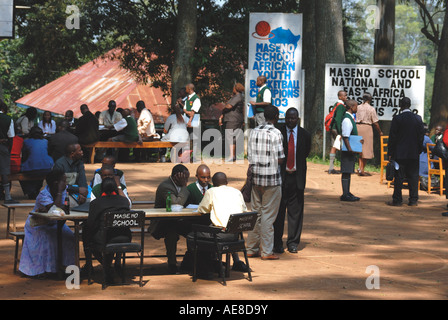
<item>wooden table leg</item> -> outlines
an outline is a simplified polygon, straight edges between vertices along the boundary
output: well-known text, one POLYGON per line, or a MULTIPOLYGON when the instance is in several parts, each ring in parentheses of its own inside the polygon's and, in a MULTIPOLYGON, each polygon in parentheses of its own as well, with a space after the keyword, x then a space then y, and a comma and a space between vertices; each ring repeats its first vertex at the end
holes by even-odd
POLYGON ((92 147, 90 159, 90 163, 93 164, 94 164, 95 154, 95 147, 92 147))
POLYGON ((7 239, 9 238, 10 226, 10 220, 11 208, 8 208, 7 218, 6 229, 6 233, 5 238, 7 239))

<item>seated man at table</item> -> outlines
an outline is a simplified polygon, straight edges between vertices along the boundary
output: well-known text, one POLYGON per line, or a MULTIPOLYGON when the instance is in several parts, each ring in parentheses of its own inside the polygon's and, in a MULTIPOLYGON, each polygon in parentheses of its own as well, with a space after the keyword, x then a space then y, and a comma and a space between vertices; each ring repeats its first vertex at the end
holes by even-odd
POLYGON ((199 205, 202 200, 205 193, 208 189, 212 187, 210 183, 211 179, 211 174, 210 170, 208 166, 204 164, 199 165, 196 171, 196 175, 197 181, 194 182, 188 185, 187 187, 190 193, 190 195, 188 199, 187 204, 199 205))
POLYGON ((67 146, 73 144, 79 143, 78 137, 73 134, 69 131, 70 125, 67 120, 62 120, 57 126, 56 134, 52 135, 49 139, 48 148, 48 152, 55 162, 60 158, 63 157, 67 146))
MULTIPOLYGON (((176 258, 177 244, 180 235, 186 236, 190 230, 188 228, 188 224, 184 223, 184 219, 174 219, 170 220, 152 220, 149 227, 149 233, 156 239, 164 238, 169 270, 172 274, 178 271, 176 258)), ((190 175, 188 169, 183 165, 179 164, 173 167, 170 177, 162 182, 158 187, 156 191, 155 203, 154 208, 166 208, 166 199, 169 192, 171 196, 172 204, 176 204, 184 206, 186 204, 189 194, 187 187, 187 183, 190 175)))
POLYGON ((138 142, 140 138, 138 133, 137 124, 135 120, 131 115, 130 109, 122 109, 121 113, 123 117, 121 120, 114 124, 114 128, 118 133, 118 135, 109 139, 109 141, 120 142, 138 142))
MULTIPOLYGON (((126 185, 122 184, 121 184, 119 176, 115 174, 114 169, 112 166, 107 165, 103 165, 101 169, 101 181, 102 181, 107 178, 111 178, 115 181, 116 181, 118 192, 119 195, 124 197, 128 199, 131 208, 132 202, 129 197, 126 185)), ((101 183, 95 185, 92 189, 91 194, 91 201, 92 201, 101 196, 101 183)))
MULTIPOLYGON (((111 269, 111 263, 114 255, 107 255, 104 262, 99 250, 104 246, 104 241, 103 228, 102 224, 104 213, 111 210, 129 210, 129 203, 127 199, 120 194, 120 191, 117 187, 117 182, 112 178, 105 178, 100 186, 100 197, 91 202, 89 210, 88 220, 83 226, 83 243, 85 252, 90 250, 97 260, 102 264, 106 274, 106 282, 110 284, 113 283, 113 272, 111 269)), ((111 243, 130 242, 132 237, 130 228, 124 227, 115 229, 111 234, 108 233, 107 243, 111 243)), ((91 262, 87 260, 87 264, 88 266, 91 262)))
MULTIPOLYGON (((107 155, 102 159, 101 164, 102 162, 102 167, 105 166, 112 166, 114 169, 114 174, 119 176, 120 180, 120 183, 126 186, 125 176, 123 171, 115 168, 117 161, 115 156, 113 155, 107 155)), ((93 179, 92 180, 90 184, 92 188, 98 184, 101 184, 102 181, 101 176, 101 172, 102 168, 99 168, 95 170, 93 179)))
POLYGON ((118 122, 123 118, 121 114, 116 111, 116 103, 114 100, 110 100, 108 104, 108 109, 101 112, 99 116, 100 134, 100 141, 105 141, 114 136, 118 134, 114 129, 114 125, 118 122))
POLYGON ((55 163, 53 170, 56 169, 62 170, 65 174, 67 178, 67 183, 68 185, 67 190, 71 198, 70 205, 72 207, 85 203, 89 194, 84 164, 82 160, 83 154, 80 144, 69 144, 66 148, 65 156, 58 159, 55 163))
MULTIPOLYGON (((239 190, 229 186, 228 183, 226 174, 222 172, 218 172, 213 175, 212 181, 214 187, 206 191, 204 197, 200 203, 198 208, 198 212, 204 214, 210 214, 211 224, 224 229, 227 225, 230 215, 246 212, 247 208, 243 196, 239 190)), ((245 272, 249 271, 247 265, 240 261, 237 252, 231 255, 234 261, 232 269, 245 272)), ((234 241, 238 240, 238 234, 231 234, 221 233, 217 235, 219 240, 234 241)), ((209 265, 200 267, 204 271, 208 273, 212 270, 214 260, 213 257, 208 257, 208 264, 207 261, 202 262, 209 265)), ((200 233, 198 237, 208 238, 212 236, 207 233, 200 233)), ((188 236, 188 238, 195 236, 191 232, 188 236)))

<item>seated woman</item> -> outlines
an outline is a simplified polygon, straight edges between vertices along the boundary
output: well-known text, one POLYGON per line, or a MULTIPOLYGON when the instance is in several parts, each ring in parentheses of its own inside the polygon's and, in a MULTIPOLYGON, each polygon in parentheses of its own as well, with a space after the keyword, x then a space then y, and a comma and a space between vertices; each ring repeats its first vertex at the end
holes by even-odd
MULTIPOLYGON (((189 118, 182 114, 182 111, 177 103, 172 109, 172 113, 167 119, 164 126, 164 130, 165 136, 161 139, 162 141, 179 142, 185 142, 189 141, 189 133, 187 129, 187 125, 189 118)), ((173 162, 180 162, 182 163, 189 162, 190 154, 191 153, 188 146, 187 148, 183 147, 181 150, 177 150, 174 146, 171 150, 171 157, 173 162)))
MULTIPOLYGON (((25 236, 20 260, 19 271, 28 276, 45 276, 46 273, 57 273, 57 222, 52 222, 38 226, 32 215, 29 215, 25 224, 25 236)), ((53 205, 62 208, 66 193, 66 177, 64 171, 54 170, 49 173, 46 177, 47 186, 41 191, 37 197, 35 206, 33 211, 38 212, 48 212, 53 205)), ((74 234, 67 225, 64 225, 62 231, 62 250, 63 254, 62 261, 63 265, 67 266, 75 264, 75 249, 74 234)))
POLYGON ((52 118, 51 112, 49 111, 45 111, 42 116, 42 120, 38 123, 38 127, 42 129, 45 137, 52 135, 56 133, 56 123, 52 118))
MULTIPOLYGON (((21 171, 30 175, 44 176, 50 172, 54 164, 52 157, 48 155, 48 141, 44 138, 42 129, 38 127, 34 127, 30 129, 29 139, 25 139, 22 151, 22 160, 21 171)), ((29 199, 36 199, 37 196, 43 184, 43 180, 34 180, 30 181, 20 181, 21 186, 24 194, 28 196, 29 199)))
POLYGON ((164 141, 181 142, 186 142, 189 138, 189 134, 187 129, 187 125, 188 119, 185 115, 182 114, 180 107, 176 104, 173 108, 172 114, 168 117, 166 121, 164 126, 164 130, 165 136, 160 140, 164 141))
MULTIPOLYGON (((113 259, 113 255, 107 255, 104 262, 101 253, 101 248, 105 245, 103 231, 103 216, 107 211, 124 210, 129 209, 129 202, 127 198, 119 195, 117 183, 113 178, 104 178, 101 184, 101 196, 97 198, 90 203, 89 214, 87 222, 83 226, 83 235, 84 249, 86 252, 90 251, 98 261, 102 264, 106 274, 106 283, 113 283, 113 274, 111 268, 111 264, 113 259)), ((130 242, 132 237, 131 232, 129 228, 116 228, 109 232, 106 241, 109 243, 117 243, 130 242)))

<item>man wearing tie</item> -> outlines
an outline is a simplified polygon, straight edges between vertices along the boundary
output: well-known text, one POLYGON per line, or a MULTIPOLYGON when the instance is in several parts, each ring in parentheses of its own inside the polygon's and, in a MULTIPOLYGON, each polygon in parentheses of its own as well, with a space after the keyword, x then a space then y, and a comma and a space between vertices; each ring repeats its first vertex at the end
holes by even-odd
POLYGON ((205 193, 208 189, 212 187, 210 183, 211 179, 211 174, 210 170, 208 166, 204 164, 199 165, 196 171, 196 175, 197 181, 188 185, 187 188, 190 193, 190 195, 187 201, 187 204, 191 204, 198 205, 202 200, 205 193))
POLYGON ((311 144, 311 137, 309 133, 298 125, 299 115, 297 108, 291 108, 286 111, 285 120, 286 125, 281 131, 283 138, 283 147, 285 151, 286 162, 281 165, 282 185, 282 197, 281 202, 276 220, 274 224, 274 252, 279 253, 284 253, 282 238, 283 234, 286 210, 287 210, 288 227, 287 248, 290 253, 297 253, 302 231, 304 204, 304 193, 306 182, 307 163, 306 160, 310 152, 311 144))

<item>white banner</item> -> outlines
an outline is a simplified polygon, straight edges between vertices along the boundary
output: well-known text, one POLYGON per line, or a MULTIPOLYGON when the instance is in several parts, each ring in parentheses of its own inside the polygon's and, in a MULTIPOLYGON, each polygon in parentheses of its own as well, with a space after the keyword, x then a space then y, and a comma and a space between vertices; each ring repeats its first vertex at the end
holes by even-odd
POLYGON ((404 97, 410 98, 411 102, 411 110, 423 117, 424 112, 426 66, 400 66, 366 65, 326 64, 324 118, 329 112, 329 108, 337 102, 338 98, 338 91, 343 90, 347 92, 347 98, 357 100, 358 104, 362 103, 362 97, 365 92, 370 93, 373 97, 372 106, 375 107, 379 120, 392 120, 393 116, 399 113, 399 101, 404 97))
POLYGON ((14 0, 0 0, 0 38, 12 38, 14 34, 14 29, 13 31, 14 25, 13 26, 14 17, 14 0))
MULTIPOLYGON (((249 25, 249 61, 248 70, 249 86, 246 86, 246 102, 255 101, 259 89, 256 85, 256 78, 259 76, 266 76, 267 80, 267 86, 271 89, 273 105, 279 108, 280 112, 280 117, 283 118, 286 111, 289 107, 294 107, 300 110, 300 99, 302 87, 302 15, 298 14, 270 13, 251 13, 249 25)), ((250 106, 247 111, 248 118, 253 116, 253 111, 250 106)))

